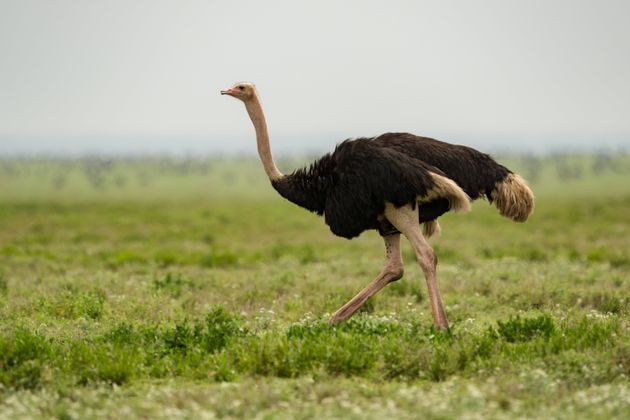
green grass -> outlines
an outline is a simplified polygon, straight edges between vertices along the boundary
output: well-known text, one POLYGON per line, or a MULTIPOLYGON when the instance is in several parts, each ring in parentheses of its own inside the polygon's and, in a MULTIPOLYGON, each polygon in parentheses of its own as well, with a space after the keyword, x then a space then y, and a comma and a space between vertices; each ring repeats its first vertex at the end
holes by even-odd
MULTIPOLYGON (((510 223, 484 202, 475 203, 472 213, 442 217, 443 236, 430 240, 439 256, 438 278, 452 328, 447 332, 434 331, 424 280, 408 245, 404 244, 405 276, 379 293, 350 321, 331 328, 327 317, 378 274, 383 258, 382 240, 372 231, 351 242, 332 236, 321 219, 278 198, 265 179, 259 164, 253 161, 153 159, 0 160, 0 418, 40 417, 71 418, 130 416, 158 418, 215 416, 220 417, 302 418, 311 417, 375 418, 524 417, 581 418, 630 416, 630 220, 630 156, 596 156, 512 157, 504 161, 530 179, 538 200, 535 213, 525 225, 510 223)), ((283 162, 285 170, 297 163, 283 162)))

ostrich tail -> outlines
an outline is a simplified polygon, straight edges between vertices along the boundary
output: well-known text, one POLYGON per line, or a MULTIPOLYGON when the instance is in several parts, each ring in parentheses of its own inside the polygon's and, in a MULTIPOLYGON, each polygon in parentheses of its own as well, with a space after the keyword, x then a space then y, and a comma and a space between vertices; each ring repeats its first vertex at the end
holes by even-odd
POLYGON ((532 191, 528 186, 523 178, 516 174, 510 173, 504 180, 497 183, 492 191, 490 195, 490 201, 494 203, 501 215, 510 218, 516 222, 525 222, 534 209, 534 196, 532 191))
POLYGON ((446 198, 449 202, 449 210, 455 212, 465 212, 471 209, 470 198, 454 181, 444 176, 431 172, 430 172, 434 185, 428 193, 426 197, 421 198, 419 202, 428 202, 436 198, 446 198))

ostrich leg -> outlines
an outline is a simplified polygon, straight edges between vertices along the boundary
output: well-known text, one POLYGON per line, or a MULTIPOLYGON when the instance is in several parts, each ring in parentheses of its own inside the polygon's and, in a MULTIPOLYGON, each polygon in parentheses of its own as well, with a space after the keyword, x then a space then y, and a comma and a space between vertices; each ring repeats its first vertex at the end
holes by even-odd
POLYGON ((400 234, 384 236, 384 240, 386 249, 386 259, 384 267, 380 274, 366 287, 336 312, 331 318, 330 323, 333 324, 350 318, 366 301, 389 283, 400 279, 403 275, 403 265, 400 247, 400 234))
POLYGON ((400 208, 396 208, 391 203, 386 203, 385 212, 385 216, 391 224, 397 228, 408 239, 414 250, 417 260, 425 275, 435 327, 439 329, 448 329, 448 321, 444 310, 437 283, 436 276, 437 257, 432 249, 426 240, 422 235, 418 221, 418 207, 412 208, 408 205, 400 208))

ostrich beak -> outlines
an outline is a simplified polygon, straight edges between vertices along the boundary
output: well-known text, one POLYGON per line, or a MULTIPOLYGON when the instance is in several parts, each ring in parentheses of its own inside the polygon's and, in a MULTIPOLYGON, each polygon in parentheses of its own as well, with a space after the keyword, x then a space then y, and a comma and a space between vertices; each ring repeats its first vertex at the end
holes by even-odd
POLYGON ((230 88, 231 89, 222 90, 220 91, 221 95, 232 95, 234 93, 234 89, 230 88))

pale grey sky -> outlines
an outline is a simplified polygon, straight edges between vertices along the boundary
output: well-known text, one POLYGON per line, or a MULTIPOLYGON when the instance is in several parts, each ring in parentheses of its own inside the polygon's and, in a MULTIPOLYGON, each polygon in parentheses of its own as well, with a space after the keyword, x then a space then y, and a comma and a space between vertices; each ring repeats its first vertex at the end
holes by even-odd
POLYGON ((630 1, 481 0, 477 1, 144 1, 0 0, 0 153, 45 152, 255 152, 253 132, 242 105, 231 98, 220 97, 219 90, 241 80, 253 81, 258 87, 269 122, 274 149, 282 153, 327 150, 343 138, 374 135, 389 131, 405 131, 494 150, 531 150, 630 146, 630 1))

